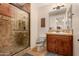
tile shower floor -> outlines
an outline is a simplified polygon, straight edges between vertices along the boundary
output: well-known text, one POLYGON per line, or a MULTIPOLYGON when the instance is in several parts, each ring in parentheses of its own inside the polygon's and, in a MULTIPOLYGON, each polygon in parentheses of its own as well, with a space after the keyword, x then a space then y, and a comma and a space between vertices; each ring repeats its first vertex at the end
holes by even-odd
POLYGON ((11 46, 13 47, 7 47, 3 49, 0 49, 0 56, 9 56, 14 54, 24 49, 25 47, 20 46, 22 47, 15 46, 11 46))

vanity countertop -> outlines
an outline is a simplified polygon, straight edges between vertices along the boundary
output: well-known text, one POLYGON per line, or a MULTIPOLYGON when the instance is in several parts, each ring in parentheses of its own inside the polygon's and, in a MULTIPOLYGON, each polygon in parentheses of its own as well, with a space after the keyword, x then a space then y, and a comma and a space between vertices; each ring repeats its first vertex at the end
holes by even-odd
POLYGON ((47 32, 47 34, 52 34, 63 35, 72 35, 72 32, 47 32))

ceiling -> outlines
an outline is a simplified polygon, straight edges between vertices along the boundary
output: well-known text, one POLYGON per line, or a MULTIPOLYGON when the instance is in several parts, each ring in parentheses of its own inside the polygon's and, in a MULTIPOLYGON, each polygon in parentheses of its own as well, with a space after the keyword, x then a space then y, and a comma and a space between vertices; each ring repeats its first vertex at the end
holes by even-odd
POLYGON ((52 4, 50 3, 36 3, 37 5, 37 7, 42 7, 47 6, 52 4))
POLYGON ((37 7, 43 7, 51 5, 53 6, 57 6, 66 5, 63 3, 36 3, 37 7))

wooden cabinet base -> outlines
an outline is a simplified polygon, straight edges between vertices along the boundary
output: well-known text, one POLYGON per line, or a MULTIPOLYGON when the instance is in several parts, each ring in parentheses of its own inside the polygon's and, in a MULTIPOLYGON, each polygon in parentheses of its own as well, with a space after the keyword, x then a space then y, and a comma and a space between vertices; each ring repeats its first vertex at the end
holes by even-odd
POLYGON ((71 35, 59 35, 55 34, 57 35, 53 34, 47 34, 47 50, 51 52, 56 53, 60 55, 68 56, 72 56, 73 54, 73 36, 71 35))

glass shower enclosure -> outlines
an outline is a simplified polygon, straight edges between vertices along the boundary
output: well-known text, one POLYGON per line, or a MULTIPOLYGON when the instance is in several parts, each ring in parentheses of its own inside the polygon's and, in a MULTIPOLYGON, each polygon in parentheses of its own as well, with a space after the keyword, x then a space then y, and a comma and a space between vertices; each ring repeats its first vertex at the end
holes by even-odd
POLYGON ((12 10, 13 13, 12 17, 10 17, 3 15, 0 14, 0 55, 4 56, 5 55, 13 55, 29 47, 30 45, 30 22, 29 13, 25 12, 26 11, 21 10, 14 6, 12 6, 13 10, 12 8, 13 12, 12 10))

